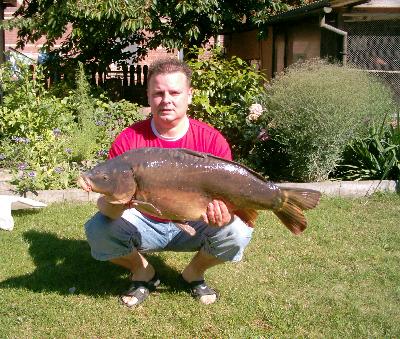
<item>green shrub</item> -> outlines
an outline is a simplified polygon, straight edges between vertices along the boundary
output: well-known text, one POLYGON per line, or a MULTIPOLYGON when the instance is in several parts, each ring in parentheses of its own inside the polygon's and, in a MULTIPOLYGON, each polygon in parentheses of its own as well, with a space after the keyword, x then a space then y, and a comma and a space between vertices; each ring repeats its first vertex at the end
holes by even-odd
POLYGON ((234 158, 238 160, 243 160, 251 149, 253 136, 259 128, 255 122, 257 116, 253 119, 250 111, 258 102, 258 98, 265 94, 263 84, 265 80, 261 73, 257 72, 254 67, 250 66, 244 61, 237 57, 226 59, 219 49, 213 49, 207 58, 202 57, 206 50, 199 50, 199 59, 188 62, 193 71, 192 83, 194 90, 193 102, 190 108, 190 115, 210 124, 220 131, 227 139, 232 147, 234 158))
POLYGON ((0 75, 2 90, 4 95, 2 104, 0 106, 0 132, 1 138, 10 138, 14 136, 29 138, 45 133, 45 131, 71 124, 73 121, 73 117, 63 102, 48 92, 44 85, 44 81, 43 70, 39 66, 33 73, 28 66, 19 62, 17 71, 13 70, 11 64, 5 64, 0 69, 0 75))
POLYGON ((0 167, 6 167, 12 170, 14 176, 13 183, 20 194, 43 189, 62 189, 76 186, 76 179, 79 172, 93 166, 98 162, 106 158, 108 149, 116 134, 133 122, 143 118, 140 114, 138 105, 129 103, 125 101, 111 102, 104 96, 97 98, 93 96, 82 66, 78 72, 76 89, 69 92, 68 96, 61 99, 54 96, 45 88, 42 81, 43 75, 42 71, 39 67, 32 75, 26 66, 21 64, 19 78, 11 72, 9 64, 1 68, 2 79, 5 91, 4 103, 0 106, 2 114, 0 118, 1 143, 0 148, 0 167))
POLYGON ((339 165, 334 174, 335 178, 347 180, 373 180, 371 179, 383 180, 387 179, 392 180, 400 180, 400 132, 399 119, 397 116, 397 122, 392 124, 381 126, 379 129, 371 128, 369 135, 365 137, 352 140, 343 152, 343 157, 339 165))
POLYGON ((268 111, 261 118, 271 140, 257 145, 249 161, 257 158, 257 166, 264 169, 269 176, 276 180, 290 180, 302 182, 326 180, 341 160, 341 155, 349 141, 355 138, 365 136, 371 126, 376 126, 382 122, 388 114, 392 114, 395 110, 395 105, 389 90, 371 75, 356 69, 343 67, 320 60, 312 60, 299 64, 295 64, 273 80, 268 88, 268 94, 264 101, 268 111))

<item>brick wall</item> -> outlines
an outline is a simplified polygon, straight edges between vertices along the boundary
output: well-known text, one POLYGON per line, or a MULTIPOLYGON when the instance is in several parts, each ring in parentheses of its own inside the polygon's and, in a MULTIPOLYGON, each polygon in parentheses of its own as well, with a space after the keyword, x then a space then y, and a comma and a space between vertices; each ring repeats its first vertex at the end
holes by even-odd
POLYGON ((143 60, 138 63, 141 65, 148 65, 157 60, 161 58, 168 57, 178 57, 178 51, 169 52, 165 49, 161 47, 158 48, 154 50, 151 50, 149 51, 147 57, 143 60))
MULTIPOLYGON (((15 49, 24 54, 35 61, 37 61, 40 49, 43 45, 45 41, 44 37, 34 43, 30 43, 26 45, 24 49, 16 49, 17 34, 17 30, 12 30, 10 31, 5 31, 5 51, 9 50, 10 48, 15 49)), ((147 65, 160 58, 168 56, 174 56, 178 57, 178 51, 169 52, 163 48, 157 48, 157 49, 149 51, 147 57, 143 60, 138 63, 141 65, 147 65)), ((10 19, 17 8, 15 7, 6 7, 4 14, 4 20, 10 19)), ((61 42, 62 40, 58 41, 61 42)))
MULTIPOLYGON (((17 35, 17 30, 12 30, 5 31, 5 51, 9 50, 10 48, 15 49, 22 53, 36 62, 38 57, 40 48, 44 45, 45 40, 43 37, 34 43, 28 43, 24 49, 16 49, 17 35)), ((10 19, 15 11, 16 11, 17 7, 6 7, 4 13, 4 20, 10 19)), ((22 1, 18 1, 19 4, 22 1)))

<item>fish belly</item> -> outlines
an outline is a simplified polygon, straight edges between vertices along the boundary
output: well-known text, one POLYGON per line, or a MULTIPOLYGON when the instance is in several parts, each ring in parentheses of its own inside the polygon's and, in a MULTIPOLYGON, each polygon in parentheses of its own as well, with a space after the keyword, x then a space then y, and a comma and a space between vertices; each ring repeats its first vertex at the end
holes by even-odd
POLYGON ((137 192, 136 199, 140 201, 146 202, 146 205, 137 208, 143 212, 165 219, 180 221, 197 220, 201 219, 201 215, 206 211, 207 205, 212 199, 201 192, 190 190, 179 190, 167 187, 157 187, 159 188, 149 189, 137 192))

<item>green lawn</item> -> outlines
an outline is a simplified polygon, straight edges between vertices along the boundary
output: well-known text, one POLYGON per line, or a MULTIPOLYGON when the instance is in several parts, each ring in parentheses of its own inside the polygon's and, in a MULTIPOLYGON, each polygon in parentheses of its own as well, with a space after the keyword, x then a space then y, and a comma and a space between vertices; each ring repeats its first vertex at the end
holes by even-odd
POLYGON ((131 310, 119 305, 117 295, 127 287, 127 272, 118 267, 91 259, 82 224, 96 210, 93 204, 55 204, 38 211, 14 211, 15 227, 12 232, 0 231, 0 338, 76 338, 133 338, 137 337, 184 338, 220 338, 301 337, 324 338, 342 337, 351 338, 400 338, 400 195, 392 194, 359 199, 323 199, 319 207, 307 213, 309 228, 299 237, 294 236, 270 213, 261 214, 251 243, 242 262, 213 268, 207 275, 209 283, 221 292, 220 302, 210 306, 199 305, 175 282, 178 275, 190 258, 192 254, 160 253, 149 257, 162 278, 161 288, 143 305, 131 310))

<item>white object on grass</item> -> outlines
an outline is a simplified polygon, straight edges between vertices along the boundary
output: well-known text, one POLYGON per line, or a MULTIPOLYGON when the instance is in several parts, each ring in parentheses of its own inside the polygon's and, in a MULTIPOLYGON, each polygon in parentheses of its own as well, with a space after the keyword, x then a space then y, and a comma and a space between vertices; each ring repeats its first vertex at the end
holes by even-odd
POLYGON ((41 202, 32 199, 9 195, 0 195, 0 229, 8 230, 12 230, 14 226, 14 221, 11 212, 13 210, 31 208, 40 208, 48 206, 41 202))

